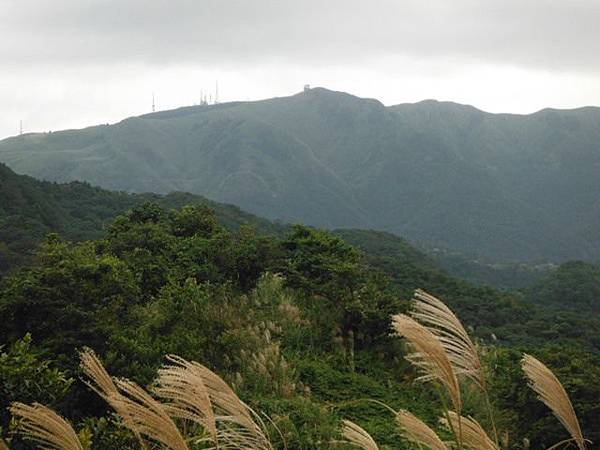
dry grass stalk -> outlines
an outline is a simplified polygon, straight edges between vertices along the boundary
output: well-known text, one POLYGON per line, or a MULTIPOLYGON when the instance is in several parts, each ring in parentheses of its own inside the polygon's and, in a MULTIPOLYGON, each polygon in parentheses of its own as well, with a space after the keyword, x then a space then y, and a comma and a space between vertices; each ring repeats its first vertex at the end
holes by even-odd
POLYGON ((265 426, 261 419, 250 407, 240 400, 236 394, 226 382, 208 368, 196 362, 190 362, 173 354, 166 357, 173 363, 193 372, 195 376, 201 378, 213 408, 218 431, 218 439, 220 447, 266 450, 272 450, 272 445, 264 431, 265 426))
POLYGON ((128 380, 116 380, 117 387, 124 395, 110 399, 115 403, 115 408, 117 412, 125 410, 128 418, 124 423, 128 427, 132 426, 143 435, 163 445, 168 449, 175 450, 190 450, 180 432, 161 404, 154 399, 144 390, 136 384, 128 380))
POLYGON ((119 394, 118 390, 112 378, 108 373, 99 359, 93 350, 86 347, 80 354, 80 367, 85 375, 90 379, 85 381, 85 383, 100 396, 103 398, 119 394))
POLYGON ((440 421, 450 428, 455 430, 461 423, 462 429, 462 437, 465 447, 475 450, 498 450, 498 447, 492 439, 490 439, 486 432, 476 420, 471 417, 462 417, 454 411, 448 411, 448 419, 444 418, 440 421), (450 423, 447 422, 449 418, 450 423))
POLYGON ((431 428, 418 418, 411 413, 405 410, 399 410, 396 415, 396 420, 399 426, 401 434, 407 440, 421 446, 421 445, 433 450, 448 450, 448 447, 431 428))
POLYGON ((413 318, 423 325, 439 338, 454 368, 455 375, 468 377, 485 390, 485 374, 476 348, 462 324, 453 312, 440 300, 422 290, 416 290, 413 301, 413 308, 410 314, 413 318))
POLYGON ((131 417, 128 416, 128 411, 120 407, 121 403, 116 401, 121 398, 121 394, 118 389, 113 379, 108 373, 101 362, 98 357, 92 349, 86 348, 80 353, 80 367, 88 380, 84 380, 85 383, 111 406, 122 418, 126 425, 133 433, 144 449, 145 444, 138 429, 136 427, 131 417))
POLYGON ((169 359, 175 364, 163 366, 158 372, 158 376, 153 391, 158 396, 170 402, 163 406, 168 413, 172 417, 191 421, 199 425, 208 432, 213 443, 218 447, 218 436, 216 420, 209 394, 203 379, 203 373, 194 364, 180 358, 172 357, 169 359))
POLYGON ((447 389, 455 410, 460 411, 462 407, 460 388, 453 366, 447 355, 445 350, 440 341, 433 333, 410 317, 402 314, 392 316, 392 324, 397 334, 405 338, 408 342, 412 352, 407 356, 408 360, 422 371, 425 375, 419 378, 424 381, 431 380, 437 380, 447 389))
POLYGON ((39 444, 47 449, 64 450, 84 450, 75 432, 69 423, 63 418, 55 412, 44 406, 36 403, 29 405, 17 402, 11 405, 10 410, 13 415, 21 419, 20 428, 25 438, 39 444))
POLYGON ((365 450, 378 450, 378 446, 368 432, 358 425, 348 420, 342 420, 342 435, 345 440, 345 442, 365 450))
POLYGON ((580 450, 585 450, 586 446, 579 422, 567 393, 562 385, 551 370, 533 356, 525 354, 522 360, 522 367, 525 374, 529 381, 529 386, 538 394, 538 398, 550 408, 554 414, 568 431, 580 450))

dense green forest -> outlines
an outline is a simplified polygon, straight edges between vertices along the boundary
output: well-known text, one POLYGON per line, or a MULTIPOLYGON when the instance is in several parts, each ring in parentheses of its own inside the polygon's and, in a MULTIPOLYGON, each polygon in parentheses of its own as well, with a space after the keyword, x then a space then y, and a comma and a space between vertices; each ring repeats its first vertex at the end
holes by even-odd
POLYGON ((280 227, 268 221, 246 213, 234 206, 215 203, 200 196, 184 193, 173 193, 163 196, 156 194, 131 194, 108 191, 80 182, 61 184, 40 181, 30 177, 16 174, 3 164, 0 164, 0 277, 10 269, 30 261, 37 247, 48 233, 55 232, 69 240, 78 241, 100 238, 104 235, 106 226, 116 217, 136 205, 151 201, 167 208, 180 208, 185 205, 194 204, 208 205, 215 211, 221 223, 230 228, 235 228, 243 224, 253 224, 265 232, 274 233, 280 232, 280 227))
POLYGON ((220 202, 230 203, 263 217, 330 228, 370 228, 389 231, 430 248, 473 255, 489 263, 523 262, 560 263, 576 258, 596 263, 600 249, 599 179, 597 175, 600 109, 591 107, 568 110, 546 109, 530 115, 490 114, 469 106, 432 100, 386 107, 381 102, 315 87, 296 95, 253 102, 235 102, 182 108, 129 118, 112 125, 101 125, 78 130, 26 134, 0 141, 0 160, 19 173, 58 182, 81 180, 112 190, 167 193, 174 191, 192 192, 220 202))
MULTIPOLYGON (((587 438, 599 441, 600 355, 600 322, 593 313, 597 310, 598 269, 588 264, 567 264, 544 279, 533 289, 512 294, 454 279, 401 239, 375 232, 347 230, 331 233, 304 226, 274 227, 271 233, 257 230, 266 224, 240 225, 241 220, 214 212, 206 202, 177 209, 163 208, 162 197, 137 205, 107 225, 96 238, 74 243, 56 234, 47 235, 27 265, 5 276, 0 282, 0 343, 0 388, 2 436, 12 439, 10 448, 27 448, 16 434, 5 407, 13 401, 45 403, 66 416, 94 448, 135 448, 133 437, 107 407, 81 380, 77 353, 87 346, 95 350, 111 373, 147 386, 169 353, 200 362, 224 377, 250 406, 269 415, 274 425, 271 438, 277 448, 303 449, 330 448, 339 437, 340 419, 351 419, 369 431, 383 448, 410 448, 398 434, 393 415, 373 399, 397 409, 411 409, 435 428, 440 406, 436 396, 415 380, 417 373, 405 359, 405 345, 390 333, 390 315, 405 312, 415 289, 421 288, 443 299, 458 314, 480 346, 485 347, 485 363, 496 375, 489 380, 492 400, 501 430, 506 430, 511 448, 521 448, 526 437, 534 448, 548 447, 567 436, 556 420, 527 387, 520 367, 521 351, 528 351, 552 368, 569 392, 587 438), (574 291, 572 281, 586 288, 574 291)), ((474 394, 465 400, 465 415, 476 413, 480 399, 474 394)), ((48 190, 66 187, 48 184, 48 190)))

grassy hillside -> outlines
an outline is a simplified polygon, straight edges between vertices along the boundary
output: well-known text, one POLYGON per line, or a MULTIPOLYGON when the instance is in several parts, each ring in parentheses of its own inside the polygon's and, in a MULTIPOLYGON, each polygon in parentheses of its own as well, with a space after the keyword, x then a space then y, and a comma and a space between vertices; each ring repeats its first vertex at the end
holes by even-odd
POLYGON ((592 107, 573 110, 545 110, 529 115, 489 114, 468 106, 432 101, 386 107, 379 102, 318 88, 297 95, 256 102, 241 102, 183 108, 131 118, 114 125, 43 134, 30 134, 0 141, 0 159, 16 171, 52 181, 84 180, 109 189, 139 192, 187 191, 236 205, 264 217, 331 228, 370 228, 396 233, 430 248, 470 255, 488 262, 562 262, 573 258, 595 261, 600 253, 600 181, 596 175, 600 159, 600 110, 592 107))

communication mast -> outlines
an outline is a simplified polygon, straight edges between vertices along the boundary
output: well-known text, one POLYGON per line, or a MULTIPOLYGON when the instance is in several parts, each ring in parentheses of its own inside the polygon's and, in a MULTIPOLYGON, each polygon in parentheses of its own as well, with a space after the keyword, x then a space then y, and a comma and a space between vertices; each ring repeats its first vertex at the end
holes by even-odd
POLYGON ((22 120, 20 120, 19 129, 19 135, 22 135, 23 133, 23 124, 22 120))
POLYGON ((155 112, 156 108, 155 107, 155 96, 153 92, 152 95, 152 112, 155 112))
POLYGON ((218 81, 217 79, 215 86, 215 99, 214 104, 218 104, 219 102, 218 95, 219 97, 219 88, 218 81))

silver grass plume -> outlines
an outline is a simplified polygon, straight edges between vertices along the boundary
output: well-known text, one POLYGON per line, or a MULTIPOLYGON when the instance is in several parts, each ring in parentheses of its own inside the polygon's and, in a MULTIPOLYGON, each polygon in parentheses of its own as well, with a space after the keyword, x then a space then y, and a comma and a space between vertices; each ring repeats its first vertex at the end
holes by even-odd
POLYGON ((348 420, 342 420, 342 435, 345 440, 344 442, 365 450, 379 450, 376 443, 367 431, 355 423, 348 420))
POLYGON ((451 429, 456 429, 461 423, 462 429, 462 436, 464 446, 473 450, 499 450, 495 442, 491 439, 489 437, 485 431, 477 421, 471 417, 462 417, 453 411, 448 411, 448 418, 442 418, 441 422, 451 429))
POLYGON ((567 430, 576 443, 580 450, 585 450, 586 446, 586 441, 582 433, 579 422, 569 397, 564 388, 552 371, 541 362, 531 355, 525 354, 522 360, 522 368, 528 380, 530 387, 538 394, 538 398, 551 409, 554 414, 567 430))
POLYGON ((25 438, 29 440, 37 443, 47 449, 62 450, 84 450, 76 433, 68 422, 54 411, 47 407, 37 403, 30 405, 17 402, 11 405, 10 411, 15 417, 20 418, 20 429, 25 438))
POLYGON ((436 432, 421 420, 406 410, 399 410, 396 415, 396 420, 399 426, 401 435, 407 440, 416 444, 419 446, 424 446, 432 450, 449 450, 448 446, 440 439, 436 432))

